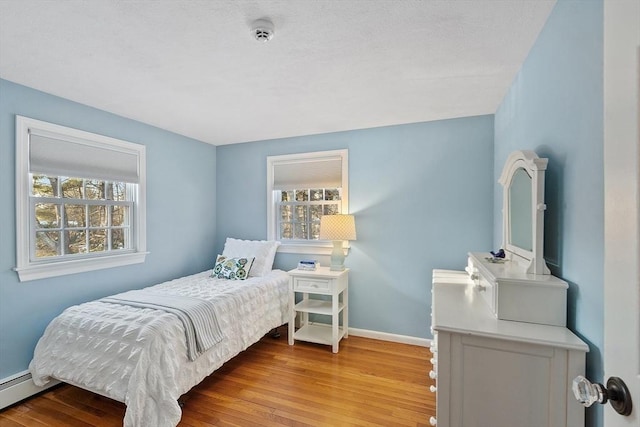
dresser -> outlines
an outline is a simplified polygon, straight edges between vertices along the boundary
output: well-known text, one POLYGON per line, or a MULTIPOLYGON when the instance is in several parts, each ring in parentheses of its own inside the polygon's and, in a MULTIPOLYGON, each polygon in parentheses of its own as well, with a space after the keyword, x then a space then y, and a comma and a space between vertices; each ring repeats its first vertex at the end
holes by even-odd
POLYGON ((433 369, 429 374, 436 384, 430 390, 436 394, 436 416, 430 419, 430 424, 445 427, 575 427, 584 425, 584 408, 574 399, 571 384, 573 378, 584 374, 587 345, 563 325, 566 317, 566 283, 550 275, 538 276, 525 274, 515 265, 514 277, 509 276, 511 266, 508 260, 499 265, 492 265, 490 254, 469 254, 467 271, 434 270, 432 277, 432 310, 431 314, 433 341, 431 348, 433 369), (495 272, 502 272, 504 276, 496 277, 495 272))
POLYGON ((429 375, 436 382, 430 389, 436 396, 436 416, 430 419, 430 424, 445 427, 584 427, 584 407, 573 397, 573 379, 584 375, 588 346, 566 327, 567 283, 551 274, 543 255, 544 239, 544 182, 548 159, 539 157, 533 150, 513 151, 507 159, 499 180, 503 188, 502 250, 489 253, 469 253, 464 271, 434 270, 432 276, 432 370, 429 375))

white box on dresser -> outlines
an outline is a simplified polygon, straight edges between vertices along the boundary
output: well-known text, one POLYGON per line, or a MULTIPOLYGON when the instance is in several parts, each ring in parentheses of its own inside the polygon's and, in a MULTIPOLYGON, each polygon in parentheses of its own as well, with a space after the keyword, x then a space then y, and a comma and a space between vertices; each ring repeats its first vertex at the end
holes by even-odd
POLYGON ((473 283, 455 279, 449 282, 434 273, 432 292, 432 324, 434 332, 434 369, 430 376, 436 380, 437 409, 431 424, 446 427, 571 427, 584 425, 584 408, 572 397, 571 382, 575 376, 584 374, 587 345, 570 331, 563 327, 498 319, 473 283))
POLYGON ((566 310, 567 302, 566 298, 568 286, 566 282, 550 274, 540 275, 526 273, 520 266, 509 260, 490 262, 493 257, 488 253, 469 253, 467 270, 474 281, 479 292, 485 299, 498 319, 545 324, 559 326, 566 326, 566 310))

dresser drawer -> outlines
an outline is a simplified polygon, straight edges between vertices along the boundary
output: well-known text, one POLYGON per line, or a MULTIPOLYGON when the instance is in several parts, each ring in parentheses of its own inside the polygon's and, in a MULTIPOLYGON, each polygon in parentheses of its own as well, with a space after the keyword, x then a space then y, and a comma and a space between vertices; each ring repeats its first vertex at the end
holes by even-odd
POLYGON ((496 288, 493 283, 492 283, 487 280, 481 275, 475 282, 475 288, 480 294, 491 309, 491 310, 497 316, 496 299, 496 288))
POLYGON ((298 278, 294 278, 294 290, 303 291, 307 290, 310 291, 331 291, 331 286, 332 280, 326 279, 320 279, 298 278))

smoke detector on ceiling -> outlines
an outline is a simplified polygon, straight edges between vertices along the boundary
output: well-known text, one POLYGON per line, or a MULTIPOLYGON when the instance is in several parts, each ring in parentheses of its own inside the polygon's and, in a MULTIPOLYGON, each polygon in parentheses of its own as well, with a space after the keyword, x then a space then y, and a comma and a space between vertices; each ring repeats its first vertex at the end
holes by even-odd
POLYGON ((266 42, 272 39, 274 32, 274 26, 272 22, 263 18, 258 20, 254 21, 251 27, 251 33, 257 41, 262 42, 266 42))

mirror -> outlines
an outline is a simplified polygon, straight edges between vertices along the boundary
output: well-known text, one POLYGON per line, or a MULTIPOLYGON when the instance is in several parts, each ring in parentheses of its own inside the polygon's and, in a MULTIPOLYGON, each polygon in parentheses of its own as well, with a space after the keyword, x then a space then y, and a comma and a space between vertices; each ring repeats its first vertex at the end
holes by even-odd
POLYGON ((509 187, 509 207, 510 243, 525 250, 529 251, 533 251, 532 236, 532 180, 524 168, 518 168, 513 175, 511 183, 509 187))
POLYGON ((537 274, 551 274, 543 258, 543 227, 544 211, 547 207, 544 203, 544 172, 548 163, 548 159, 538 157, 536 152, 524 150, 513 152, 508 158, 499 181, 503 188, 503 248, 508 259, 523 267, 526 273, 537 274))

